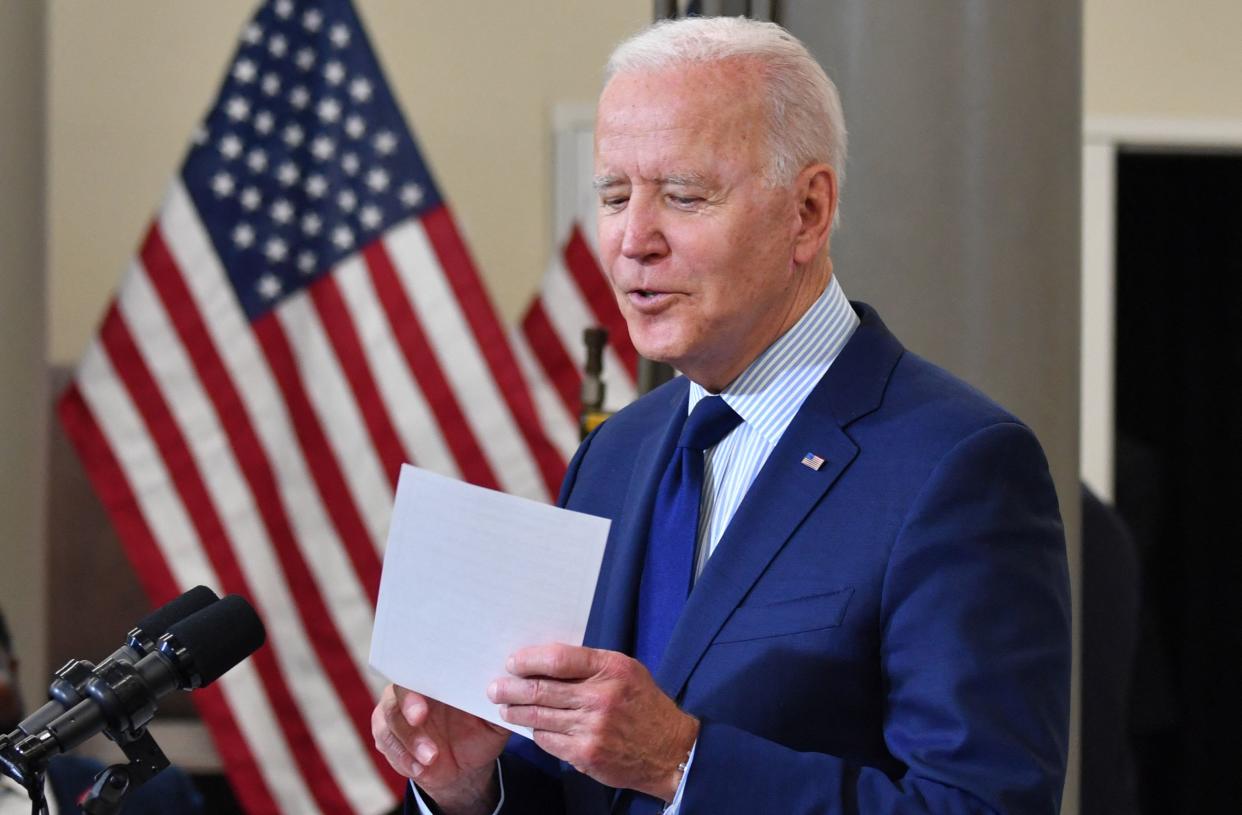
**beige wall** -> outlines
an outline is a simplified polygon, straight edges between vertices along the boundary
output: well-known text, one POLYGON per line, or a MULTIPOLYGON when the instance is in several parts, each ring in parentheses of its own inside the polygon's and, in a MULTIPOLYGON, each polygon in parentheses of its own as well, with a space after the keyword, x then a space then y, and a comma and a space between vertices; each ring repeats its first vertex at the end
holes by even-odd
POLYGON ((39 3, 9 3, 0 8, 0 106, 5 118, 0 128, 0 385, 0 565, 0 607, 4 608, 21 660, 21 678, 29 696, 37 699, 48 678, 44 669, 45 595, 45 561, 42 557, 45 417, 44 360, 44 132, 43 125, 44 85, 44 11, 39 3))
POLYGON ((1242 1, 1232 0, 1084 0, 1084 110, 1088 116, 1175 117, 1242 120, 1242 1))
MULTIPOLYGON (((471 3, 356 0, 388 76, 505 318, 516 317, 533 291, 547 261, 551 211, 551 108, 558 102, 592 102, 598 89, 601 62, 616 41, 651 19, 652 0, 542 0, 538 3, 480 0, 471 3)), ((183 153, 189 134, 213 97, 237 35, 256 2, 244 0, 152 4, 143 0, 89 3, 55 0, 49 4, 49 236, 50 358, 55 364, 76 360, 87 345, 105 305, 183 153)))

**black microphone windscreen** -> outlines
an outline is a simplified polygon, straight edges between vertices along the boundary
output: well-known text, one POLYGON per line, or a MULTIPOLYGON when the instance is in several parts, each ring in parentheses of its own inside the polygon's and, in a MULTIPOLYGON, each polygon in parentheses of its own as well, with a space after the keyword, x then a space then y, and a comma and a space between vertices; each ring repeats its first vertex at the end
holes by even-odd
POLYGON ((188 651, 204 686, 212 682, 259 648, 265 642, 265 630, 262 622, 253 608, 243 597, 230 595, 169 627, 168 633, 188 651))
POLYGON ((208 587, 200 585, 186 592, 153 611, 138 621, 135 627, 141 630, 145 636, 154 641, 168 631, 171 626, 219 600, 218 595, 208 587))

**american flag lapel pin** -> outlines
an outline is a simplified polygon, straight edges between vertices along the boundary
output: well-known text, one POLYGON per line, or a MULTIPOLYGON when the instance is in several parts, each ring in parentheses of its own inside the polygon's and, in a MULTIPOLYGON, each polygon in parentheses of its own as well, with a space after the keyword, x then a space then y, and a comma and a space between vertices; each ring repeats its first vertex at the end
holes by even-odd
POLYGON ((825 459, 813 453, 807 452, 800 462, 805 466, 814 471, 819 471, 825 462, 825 459))

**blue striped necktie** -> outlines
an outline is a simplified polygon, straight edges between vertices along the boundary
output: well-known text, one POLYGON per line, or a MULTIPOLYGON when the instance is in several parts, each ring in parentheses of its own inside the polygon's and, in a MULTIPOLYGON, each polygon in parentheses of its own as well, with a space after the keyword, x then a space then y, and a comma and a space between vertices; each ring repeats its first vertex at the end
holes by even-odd
POLYGON ((687 419, 656 494, 640 586, 635 631, 635 657, 655 673, 690 591, 704 476, 704 452, 715 445, 742 420, 718 395, 700 399, 687 419))

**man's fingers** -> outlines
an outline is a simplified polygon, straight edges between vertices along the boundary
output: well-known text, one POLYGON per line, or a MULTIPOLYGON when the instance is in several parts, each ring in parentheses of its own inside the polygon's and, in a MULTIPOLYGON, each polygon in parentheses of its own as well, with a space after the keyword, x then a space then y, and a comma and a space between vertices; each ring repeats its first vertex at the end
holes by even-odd
POLYGON ((506 665, 509 673, 523 677, 544 676, 562 679, 579 679, 591 676, 600 670, 608 652, 583 647, 560 644, 552 644, 522 648, 511 655, 506 665))
MULTIPOLYGON (((377 726, 375 722, 376 716, 373 715, 373 733, 376 749, 383 754, 393 768, 400 774, 404 776, 409 776, 415 763, 414 759, 400 739, 386 726, 377 726)), ((377 706, 377 715, 380 710, 377 706)))
POLYGON ((579 685, 542 676, 522 678, 510 676, 497 679, 487 690, 488 698, 496 704, 509 705, 537 705, 564 709, 581 707, 579 685))
POLYGON ((403 688, 396 688, 396 696, 402 718, 412 727, 419 727, 426 723, 430 710, 430 706, 427 699, 420 694, 403 688))
POLYGON ((565 734, 579 728, 583 717, 579 712, 535 705, 507 705, 500 708, 501 717, 512 724, 533 728, 536 732, 548 731, 565 734))

